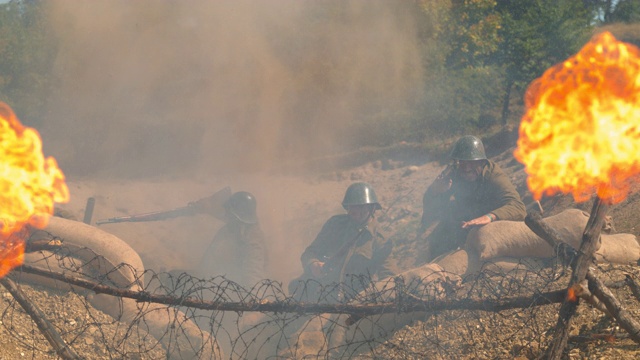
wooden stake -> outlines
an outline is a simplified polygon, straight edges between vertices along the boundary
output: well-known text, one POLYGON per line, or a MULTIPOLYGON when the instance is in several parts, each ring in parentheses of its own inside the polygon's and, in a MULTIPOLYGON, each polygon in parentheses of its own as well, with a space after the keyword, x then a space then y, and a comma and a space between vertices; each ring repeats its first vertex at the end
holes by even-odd
MULTIPOLYGON (((573 271, 569 285, 569 289, 578 284, 585 279, 590 267, 593 262, 594 254, 599 245, 601 229, 605 221, 605 217, 609 206, 598 197, 596 196, 589 219, 582 237, 582 242, 577 254, 577 257, 573 263, 573 271)), ((568 341, 570 327, 572 319, 577 310, 578 304, 578 299, 571 300, 565 299, 559 312, 559 318, 553 336, 554 341, 547 350, 547 359, 556 360, 560 359, 568 341)))
MULTIPOLYGON (((626 330, 634 341, 640 343, 640 324, 628 314, 604 283, 600 281, 590 269, 587 269, 586 278, 588 282, 588 287, 587 291, 593 294, 598 301, 597 304, 589 302, 594 306, 615 319, 622 328, 626 330), (603 305, 606 309, 601 309, 603 305)), ((531 213, 526 216, 525 222, 534 233, 546 241, 556 249, 562 249, 558 255, 562 257, 568 263, 577 261, 579 252, 561 241, 557 233, 542 221, 540 214, 535 213, 531 213)), ((582 283, 572 285, 574 290, 579 288, 583 292, 582 296, 586 295, 582 283)), ((627 275, 626 283, 634 289, 635 282, 627 275)))
POLYGON ((36 324, 38 328, 48 341, 60 357, 65 360, 80 359, 73 349, 68 346, 52 325, 46 318, 44 313, 24 295, 24 294, 15 284, 12 280, 6 277, 0 278, 0 282, 11 294, 36 324))
POLYGON ((588 274, 589 287, 596 297, 598 297, 607 308, 614 316, 620 326, 628 332, 630 337, 637 343, 640 343, 640 323, 637 322, 626 309, 624 309, 620 303, 606 286, 597 278, 591 274, 588 274))

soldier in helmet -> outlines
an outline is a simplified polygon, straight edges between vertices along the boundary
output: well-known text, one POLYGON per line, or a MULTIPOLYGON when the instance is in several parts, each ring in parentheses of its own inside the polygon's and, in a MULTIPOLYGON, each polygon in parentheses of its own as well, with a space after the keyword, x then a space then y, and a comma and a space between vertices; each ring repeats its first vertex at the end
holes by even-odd
POLYGON ((394 274, 395 266, 390 256, 392 249, 392 242, 386 239, 378 230, 374 215, 376 210, 382 209, 373 188, 368 183, 358 182, 348 186, 342 204, 347 213, 333 216, 324 224, 320 232, 315 239, 306 249, 301 256, 301 260, 304 273, 301 278, 292 281, 289 287, 290 294, 297 296, 303 288, 308 300, 318 300, 317 293, 310 289, 308 279, 323 285, 350 283, 343 288, 335 287, 337 297, 329 296, 325 300, 347 300, 351 295, 344 292, 358 293, 368 281, 385 278, 394 274), (368 278, 363 282, 363 276, 368 278))
POLYGON ((497 220, 522 221, 526 215, 525 206, 511 181, 498 165, 487 159, 482 141, 477 136, 462 136, 455 144, 450 156, 453 163, 442 172, 428 188, 423 197, 423 212, 418 237, 426 242, 422 260, 431 261, 436 257, 462 246, 470 229, 475 226, 482 226, 497 220))
POLYGON ((224 204, 226 223, 216 234, 213 240, 207 249, 202 260, 196 269, 196 274, 201 277, 223 276, 246 287, 252 287, 265 277, 266 255, 266 250, 263 232, 261 230, 258 222, 255 197, 249 192, 241 191, 233 194, 224 204))

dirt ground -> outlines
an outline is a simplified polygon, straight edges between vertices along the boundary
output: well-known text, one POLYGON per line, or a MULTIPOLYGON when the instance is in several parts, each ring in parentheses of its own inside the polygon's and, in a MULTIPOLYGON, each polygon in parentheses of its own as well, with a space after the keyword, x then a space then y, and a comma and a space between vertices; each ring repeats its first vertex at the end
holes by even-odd
MULTIPOLYGON (((299 257, 329 216, 343 211, 340 205, 344 191, 353 181, 365 181, 372 184, 383 207, 378 217, 384 228, 396 241, 396 257, 403 268, 408 269, 420 262, 412 252, 412 236, 421 213, 421 198, 426 188, 444 167, 441 163, 420 157, 402 155, 385 157, 340 170, 316 172, 312 175, 248 174, 240 178, 226 178, 188 179, 182 178, 131 180, 97 179, 66 179, 71 193, 71 202, 60 205, 59 209, 79 220, 84 218, 87 199, 93 197, 95 201, 92 223, 100 219, 169 209, 184 206, 190 202, 209 195, 226 186, 230 186, 233 191, 245 190, 254 193, 258 201, 258 214, 267 238, 269 257, 268 277, 286 283, 301 272, 299 257)), ((153 222, 105 224, 99 227, 121 238, 140 254, 146 269, 161 271, 177 269, 188 269, 196 263, 222 222, 210 216, 198 215, 153 222)), ((610 208, 616 231, 640 235, 640 221, 636 215, 640 209, 640 194, 635 186, 626 200, 610 208)), ((531 202, 525 183, 526 176, 521 165, 512 158, 513 144, 507 142, 488 150, 494 160, 498 162, 512 178, 524 199, 531 202)), ((40 358, 27 352, 14 336, 2 336, 0 358, 40 358)), ((567 196, 558 196, 541 201, 547 216, 569 207, 576 207, 590 211, 590 203, 576 204, 567 196)), ((600 352, 599 358, 634 358, 638 355, 637 346, 630 345, 633 351, 600 352)), ((43 289, 34 289, 33 293, 46 299, 53 296, 43 289)), ((402 332, 412 332, 410 326, 402 332)), ((65 301, 71 307, 74 301, 65 301)), ((55 294, 61 298, 68 295, 55 294)), ((5 292, 3 298, 11 296, 5 292)))

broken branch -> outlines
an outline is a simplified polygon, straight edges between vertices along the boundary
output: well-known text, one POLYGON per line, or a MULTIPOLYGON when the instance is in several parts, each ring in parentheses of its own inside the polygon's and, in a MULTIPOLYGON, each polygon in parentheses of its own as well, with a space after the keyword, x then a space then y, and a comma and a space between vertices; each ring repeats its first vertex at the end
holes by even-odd
POLYGON ((36 324, 38 328, 59 356, 64 360, 77 359, 81 358, 68 346, 50 322, 46 318, 45 314, 34 304, 30 301, 11 279, 5 277, 0 278, 0 282, 11 294, 36 324))

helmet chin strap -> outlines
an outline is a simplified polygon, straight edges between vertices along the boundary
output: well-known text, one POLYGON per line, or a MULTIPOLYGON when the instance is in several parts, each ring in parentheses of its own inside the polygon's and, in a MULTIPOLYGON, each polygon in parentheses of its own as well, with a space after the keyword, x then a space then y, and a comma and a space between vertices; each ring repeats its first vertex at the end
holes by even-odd
MULTIPOLYGON (((367 215, 363 220, 358 222, 359 225, 367 224, 372 217, 373 219, 373 216, 376 210, 374 205, 370 205, 370 206, 367 211, 367 215)), ((353 217, 352 218, 353 220, 353 217)))
POLYGON ((374 214, 376 210, 375 207, 372 207, 369 211, 367 218, 363 221, 363 223, 367 223, 370 219, 372 219, 374 214))

